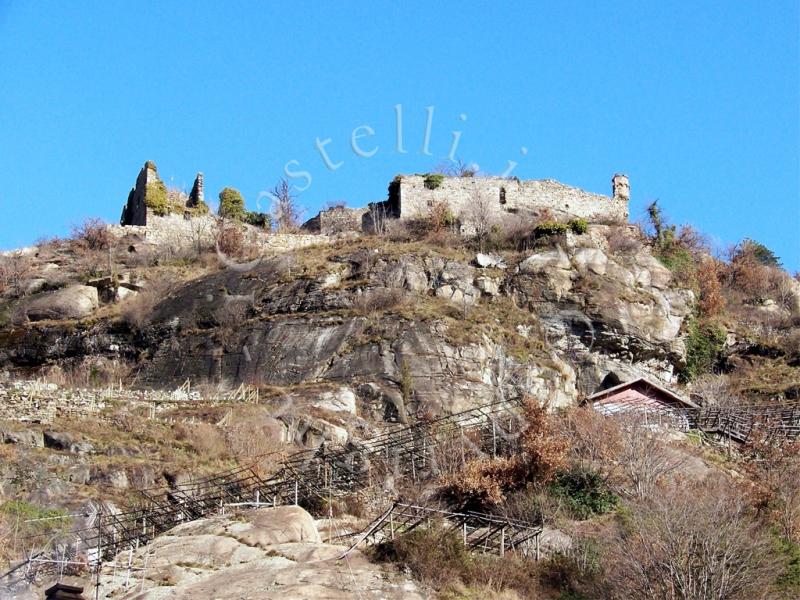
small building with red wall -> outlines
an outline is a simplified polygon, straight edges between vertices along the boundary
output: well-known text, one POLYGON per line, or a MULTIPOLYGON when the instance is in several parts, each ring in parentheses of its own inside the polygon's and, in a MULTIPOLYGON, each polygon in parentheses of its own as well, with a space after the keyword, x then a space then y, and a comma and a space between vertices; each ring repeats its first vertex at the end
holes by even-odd
POLYGON ((698 405, 668 389, 643 378, 639 378, 597 392, 587 397, 585 403, 592 405, 594 409, 606 415, 629 413, 643 413, 657 418, 664 417, 679 418, 684 422, 687 409, 698 409, 698 405))

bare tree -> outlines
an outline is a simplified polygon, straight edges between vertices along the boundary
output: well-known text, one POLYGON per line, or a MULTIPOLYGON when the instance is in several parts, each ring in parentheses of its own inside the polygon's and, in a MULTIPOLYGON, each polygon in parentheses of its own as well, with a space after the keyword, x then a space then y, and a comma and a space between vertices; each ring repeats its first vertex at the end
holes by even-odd
POLYGON ((619 417, 622 428, 619 449, 617 457, 618 465, 626 484, 626 491, 631 495, 642 500, 652 496, 656 485, 663 478, 677 469, 685 462, 685 458, 665 443, 660 432, 637 415, 619 417))
POLYGON ((272 199, 272 212, 274 221, 277 226, 278 231, 285 232, 296 229, 299 225, 302 214, 302 210, 299 205, 290 185, 286 179, 282 178, 276 186, 270 192, 272 199))
POLYGON ((755 433, 748 442, 748 450, 753 460, 747 461, 747 470, 756 485, 756 497, 759 510, 766 514, 771 521, 777 525, 784 537, 796 543, 800 543, 800 441, 778 445, 766 435, 755 433))
POLYGON ((16 295, 21 296, 24 292, 21 285, 23 281, 31 271, 33 263, 29 255, 20 250, 18 250, 12 253, 0 256, 0 291, 4 291, 7 288, 13 288, 16 295))
POLYGON ((477 175, 478 171, 477 165, 473 163, 467 163, 460 158, 453 160, 449 160, 436 166, 433 172, 455 177, 473 177, 477 175))
POLYGON ((743 400, 733 389, 728 376, 724 374, 705 374, 697 379, 692 386, 692 392, 702 398, 704 405, 727 407, 741 405, 743 400))
POLYGON ((752 511, 739 490, 733 488, 730 481, 719 477, 699 483, 674 481, 645 502, 635 504, 629 524, 612 541, 610 554, 607 558, 609 597, 628 600, 748 600, 768 597, 769 587, 781 565, 772 555, 772 543, 764 526, 753 518, 752 511))
POLYGON ((473 229, 475 238, 482 253, 484 251, 486 242, 493 228, 497 223, 497 215, 494 204, 490 198, 479 190, 475 189, 472 193, 470 202, 463 212, 461 220, 466 222, 473 229))
POLYGON ((369 212, 372 225, 373 233, 378 236, 382 236, 386 234, 387 226, 386 219, 387 221, 387 210, 384 202, 369 203, 369 212))
POLYGON ((564 436, 569 440, 569 447, 573 458, 584 468, 590 468, 595 470, 607 481, 615 470, 622 442, 622 433, 618 421, 608 417, 590 407, 582 407, 570 411, 562 422, 564 436))

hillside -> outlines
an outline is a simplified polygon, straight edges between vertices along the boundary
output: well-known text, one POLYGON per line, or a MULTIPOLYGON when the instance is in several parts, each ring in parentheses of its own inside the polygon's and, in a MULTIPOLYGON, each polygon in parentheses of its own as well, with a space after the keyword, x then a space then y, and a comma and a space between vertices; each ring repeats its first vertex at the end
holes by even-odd
MULTIPOLYGON (((166 188, 148 161, 127 200, 121 226, 88 220, 68 239, 54 239, 0 256, 0 536, 7 597, 35 597, 54 577, 53 564, 40 563, 21 578, 18 566, 35 555, 58 557, 77 532, 94 531, 96 513, 121 516, 133 508, 161 506, 167 519, 138 541, 114 563, 156 557, 133 591, 108 564, 100 569, 103 591, 113 598, 248 597, 354 597, 424 597, 665 598, 656 552, 692 553, 685 539, 708 539, 707 553, 687 572, 680 598, 791 598, 800 590, 800 451, 788 428, 751 416, 795 407, 800 393, 800 284, 762 244, 745 239, 722 260, 693 228, 671 226, 653 203, 648 226, 627 223, 628 179, 615 174, 611 197, 593 196, 561 184, 467 177, 405 176, 391 182, 387 200, 359 209, 331 207, 300 228, 293 197, 273 216, 247 212, 234 195, 220 196, 223 215, 208 214, 200 176, 189 196, 166 188), (593 394, 643 378, 686 402, 657 428, 635 410, 612 419, 584 404, 593 394), (472 513, 537 527, 535 568, 526 552, 499 542, 501 556, 467 552, 467 520, 461 546, 453 520, 472 513), (399 500, 444 512, 394 538, 394 530, 359 546, 345 563, 339 558, 364 530, 399 500), (196 481, 243 467, 252 468, 260 495, 255 512, 242 507, 242 488, 201 508, 196 481), (270 512, 285 510, 302 523, 302 534, 271 538, 270 512), (748 436, 735 438, 731 428, 698 426, 712 411, 748 420, 748 436), (417 445, 390 468, 389 454, 408 440, 417 445), (319 520, 297 507, 262 508, 269 489, 274 504, 299 503, 319 520), (704 572, 718 559, 725 583, 704 572), (386 438, 385 459, 366 449, 386 438), (266 571, 276 587, 259 588, 266 571), (712 531, 721 514, 731 526, 712 531), (489 416, 468 411, 501 406, 489 416), (734 542, 746 531, 750 549, 734 542)), ((73 581, 91 585, 87 548, 74 548, 73 581)))

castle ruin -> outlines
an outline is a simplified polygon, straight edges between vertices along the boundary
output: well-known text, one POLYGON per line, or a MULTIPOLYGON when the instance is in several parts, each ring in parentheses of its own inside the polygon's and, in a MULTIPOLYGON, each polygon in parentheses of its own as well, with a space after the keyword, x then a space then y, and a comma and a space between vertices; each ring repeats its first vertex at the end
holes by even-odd
POLYGON ((474 228, 473 221, 486 219, 507 220, 515 215, 562 221, 581 218, 589 223, 626 223, 629 215, 628 206, 630 191, 628 177, 622 173, 612 176, 612 194, 608 196, 592 193, 552 180, 524 180, 495 177, 465 177, 434 175, 400 175, 390 183, 388 200, 371 204, 365 208, 336 207, 322 211, 315 217, 304 224, 305 229, 324 234, 333 234, 345 231, 375 231, 375 217, 408 220, 425 219, 436 205, 444 204, 453 216, 457 218, 464 233, 474 228))

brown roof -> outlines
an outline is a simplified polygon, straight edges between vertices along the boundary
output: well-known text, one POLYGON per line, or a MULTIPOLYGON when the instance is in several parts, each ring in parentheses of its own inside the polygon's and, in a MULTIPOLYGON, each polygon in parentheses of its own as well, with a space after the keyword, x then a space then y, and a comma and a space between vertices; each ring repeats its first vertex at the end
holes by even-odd
POLYGON ((636 387, 653 389, 663 396, 669 401, 683 405, 692 408, 698 408, 698 405, 668 389, 643 378, 639 378, 623 383, 587 396, 585 402, 595 402, 626 389, 636 387))

